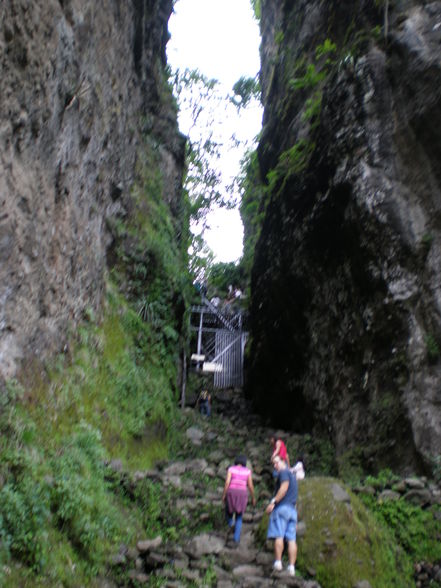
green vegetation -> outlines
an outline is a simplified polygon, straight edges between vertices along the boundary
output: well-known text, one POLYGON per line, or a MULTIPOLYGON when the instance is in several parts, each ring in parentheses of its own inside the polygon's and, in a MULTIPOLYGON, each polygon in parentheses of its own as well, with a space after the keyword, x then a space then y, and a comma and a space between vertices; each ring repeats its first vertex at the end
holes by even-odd
POLYGON ((283 41, 284 39, 284 35, 283 31, 279 31, 275 34, 274 41, 276 45, 280 45, 283 41))
POLYGON ((299 541, 299 560, 300 570, 307 570, 309 565, 317 570, 317 581, 328 588, 352 588, 359 580, 366 580, 378 588, 403 588, 411 585, 412 567, 402 551, 396 545, 395 539, 387 529, 377 523, 373 516, 356 496, 351 495, 351 509, 343 502, 338 502, 333 499, 332 490, 334 484, 340 484, 336 480, 320 478, 304 480, 299 487, 299 510, 308 530, 304 537, 299 541), (319 559, 316 554, 323 554, 319 559))
POLYGON ((428 361, 431 363, 435 363, 439 360, 440 352, 439 346, 435 338, 432 334, 428 333, 425 337, 425 341, 428 361))
POLYGON ((304 74, 300 77, 289 80, 288 84, 288 88, 292 90, 309 89, 313 88, 319 84, 319 82, 323 81, 326 76, 326 72, 318 70, 314 64, 311 63, 306 66, 306 70, 304 74))
POLYGON ((283 190, 288 180, 293 176, 300 173, 306 168, 310 158, 315 148, 315 143, 307 141, 306 139, 300 139, 295 145, 280 154, 278 162, 275 168, 270 171, 267 175, 268 184, 267 189, 270 194, 279 193, 283 190))
MULTIPOLYGON (((441 531, 441 505, 434 505, 424 509, 411 503, 403 496, 396 500, 381 500, 369 494, 361 494, 360 498, 379 522, 393 534, 397 543, 405 552, 410 562, 425 561, 433 562, 441 559, 441 544, 439 540, 441 531)), ((378 492, 388 487, 393 489, 400 479, 387 469, 382 471, 376 476, 369 476, 363 481, 363 485, 374 487, 378 492)))
POLYGON ((129 501, 105 464, 113 459, 119 461, 124 470, 146 469, 159 459, 165 458, 173 441, 173 425, 177 418, 179 354, 186 335, 185 311, 191 291, 188 260, 190 206, 186 198, 172 211, 165 197, 156 139, 146 136, 128 213, 109 222, 114 244, 108 255, 111 266, 105 298, 98 319, 92 309, 86 309, 83 321, 70 336, 66 352, 45 366, 29 365, 20 383, 9 382, 6 393, 1 396, 0 425, 0 584, 6 586, 92 586, 97 575, 106 573, 107 562, 121 543, 131 544, 148 533, 157 503, 152 492, 145 494, 143 500, 129 501))
MULTIPOLYGON (((2 398, 0 460, 2 486, 0 492, 0 563, 15 570, 10 585, 17 585, 15 560, 24 564, 19 577, 37 574, 35 581, 48 586, 53 580, 71 586, 86 583, 103 568, 106 557, 122 542, 131 542, 146 532, 135 507, 129 511, 110 485, 105 461, 112 458, 121 459, 127 469, 147 468, 157 459, 167 455, 176 400, 175 391, 176 369, 173 355, 167 356, 166 343, 135 311, 127 307, 119 296, 112 292, 109 296, 106 317, 101 325, 89 324, 82 327, 70 362, 62 358, 51 370, 48 378, 24 389, 16 383, 10 383, 8 398, 2 398), (60 549, 52 549, 55 542, 60 549)), ((8 585, 7 575, 2 580, 8 585)), ((151 508, 148 502, 143 508, 151 508)))
MULTIPOLYGON (((259 164, 256 151, 247 153, 241 165, 242 172, 238 182, 241 198, 240 212, 244 227, 244 254, 241 264, 249 283, 255 250, 269 201, 282 193, 288 181, 305 170, 315 149, 314 132, 319 126, 322 102, 322 88, 335 64, 336 45, 328 38, 316 46, 313 61, 308 63, 306 55, 296 61, 292 77, 286 76, 287 95, 285 107, 292 104, 292 91, 296 94, 302 92, 301 104, 298 108, 301 112, 301 120, 308 125, 307 135, 299 139, 292 145, 280 153, 276 164, 268 173, 265 181, 260 176, 259 164)), ((284 40, 283 32, 279 31, 276 35, 276 42, 280 47, 281 53, 284 40)))
POLYGON ((432 458, 432 469, 434 478, 439 484, 441 481, 441 455, 438 455, 432 458))
POLYGON ((315 55, 315 63, 307 63, 305 58, 300 59, 295 66, 300 75, 288 80, 288 88, 292 90, 298 90, 305 89, 309 90, 317 87, 328 76, 330 67, 334 65, 334 61, 331 59, 330 55, 335 53, 337 49, 336 45, 328 38, 323 43, 316 46, 315 55))
MULTIPOLYGON (((331 478, 310 477, 299 483, 298 517, 306 526, 306 533, 298 539, 298 558, 297 565, 300 575, 308 577, 308 569, 313 568, 316 572, 315 580, 327 588, 352 588, 358 581, 365 580, 377 588, 404 588, 412 586, 412 566, 409 559, 401 548, 397 546, 394 535, 367 509, 359 498, 350 493, 350 506, 345 502, 338 502, 333 495, 333 489, 337 486, 343 487, 339 481, 331 478)), ((264 517, 259 527, 258 537, 261 542, 265 541, 268 519, 264 517)))
POLYGON ((437 512, 440 517, 441 507, 433 507, 424 510, 406 501, 403 497, 398 500, 377 501, 373 496, 362 495, 361 499, 381 523, 392 531, 398 544, 402 547, 409 556, 410 561, 414 562, 423 560, 433 562, 441 559, 441 543, 438 538, 441 528, 439 520, 433 515, 437 512))
POLYGON ((207 227, 207 214, 215 207, 231 208, 235 205, 230 194, 230 189, 221 190, 221 175, 217 163, 224 138, 219 130, 222 125, 216 119, 219 111, 218 107, 227 101, 232 103, 239 109, 245 107, 260 94, 259 85, 255 78, 240 78, 233 87, 233 95, 224 96, 220 93, 218 80, 208 78, 197 70, 186 69, 182 72, 178 70, 174 73, 172 80, 175 95, 180 109, 186 115, 181 118, 187 120, 186 167, 184 182, 184 190, 187 196, 189 221, 192 228, 189 245, 191 250, 190 271, 193 279, 202 281, 206 269, 213 260, 213 255, 205 243, 204 234, 207 227))
POLYGON ((246 77, 241 77, 233 86, 233 96, 230 98, 232 102, 239 110, 248 106, 252 100, 260 100, 260 96, 261 92, 260 88, 260 84, 257 78, 246 77))
POLYGON ((242 266, 233 262, 218 262, 210 266, 207 273, 207 279, 209 296, 218 296, 223 299, 227 298, 229 285, 243 290, 244 278, 242 266))
POLYGON ((261 17, 261 0, 251 0, 251 4, 253 9, 254 15, 257 21, 260 21, 261 17))
POLYGON ((244 228, 244 241, 243 256, 241 262, 246 283, 246 289, 249 289, 249 285, 256 244, 259 237, 269 195, 265 187, 260 178, 260 174, 257 151, 253 150, 246 153, 244 158, 241 163, 241 174, 238 180, 239 189, 241 193, 240 213, 244 228))
POLYGON ((302 115, 302 119, 305 121, 311 120, 311 128, 315 128, 318 124, 321 111, 322 97, 322 91, 316 91, 313 96, 307 99, 305 103, 305 109, 302 115))

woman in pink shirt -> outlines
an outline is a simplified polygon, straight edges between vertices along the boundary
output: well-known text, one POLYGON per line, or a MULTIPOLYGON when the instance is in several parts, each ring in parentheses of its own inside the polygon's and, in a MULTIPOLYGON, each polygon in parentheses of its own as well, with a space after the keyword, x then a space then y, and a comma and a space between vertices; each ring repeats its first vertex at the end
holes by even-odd
POLYGON ((241 532, 243 514, 246 508, 248 500, 248 489, 251 495, 253 506, 256 504, 251 470, 246 467, 247 461, 245 455, 240 455, 235 458, 234 466, 230 466, 228 469, 223 493, 222 500, 225 505, 225 510, 227 522, 230 529, 234 528, 234 542, 235 546, 239 545, 241 532))

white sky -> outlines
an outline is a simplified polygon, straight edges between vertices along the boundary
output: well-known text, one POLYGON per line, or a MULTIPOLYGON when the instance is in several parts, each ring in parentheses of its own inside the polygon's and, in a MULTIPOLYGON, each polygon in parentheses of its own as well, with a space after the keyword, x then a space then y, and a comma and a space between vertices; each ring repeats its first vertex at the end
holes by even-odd
MULTIPOLYGON (((198 69, 207 77, 219 80, 222 91, 226 94, 231 91, 234 84, 241 76, 254 77, 260 69, 259 52, 260 37, 258 24, 254 18, 250 0, 177 0, 174 14, 170 17, 169 26, 171 38, 167 46, 168 61, 173 69, 198 69)), ((210 230, 206 232, 205 238, 217 261, 236 261, 242 256, 243 229, 238 209, 228 210, 221 209, 213 212, 209 217, 210 230)), ((226 141, 234 131, 239 138, 251 141, 261 129, 262 110, 259 105, 238 113, 231 107, 226 115, 224 109, 219 115, 219 128, 226 141)), ((223 149, 219 166, 227 186, 238 173, 243 152, 241 149, 223 149)), ((186 133, 185 123, 181 117, 180 124, 182 132, 186 133)))

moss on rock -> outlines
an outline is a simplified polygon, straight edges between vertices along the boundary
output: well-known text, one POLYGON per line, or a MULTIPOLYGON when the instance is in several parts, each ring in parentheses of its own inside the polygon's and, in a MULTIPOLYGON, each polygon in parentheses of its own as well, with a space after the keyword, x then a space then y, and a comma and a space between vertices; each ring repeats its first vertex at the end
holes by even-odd
POLYGON ((298 566, 301 572, 311 568, 316 570, 318 582, 325 588, 352 588, 357 582, 365 580, 377 588, 406 587, 411 586, 412 568, 406 555, 398 547, 391 533, 381 526, 358 498, 334 478, 307 478, 299 484, 299 519, 305 523, 306 529, 305 534, 299 539, 298 566))

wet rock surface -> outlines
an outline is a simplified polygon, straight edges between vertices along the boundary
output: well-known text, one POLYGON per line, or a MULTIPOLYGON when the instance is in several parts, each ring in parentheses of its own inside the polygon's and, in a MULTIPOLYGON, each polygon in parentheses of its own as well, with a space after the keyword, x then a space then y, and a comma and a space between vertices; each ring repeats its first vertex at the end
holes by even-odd
POLYGON ((0 34, 0 208, 0 378, 13 378, 21 367, 65 348, 67 327, 83 319, 85 311, 97 312, 102 302, 106 269, 112 261, 113 227, 134 209, 130 189, 137 178, 148 143, 156 146, 158 174, 163 178, 166 203, 175 210, 179 207, 184 143, 177 130, 176 113, 164 76, 167 23, 172 7, 172 0, 155 0, 149 3, 112 0, 95 3, 86 1, 9 0, 1 4, 0 34))
POLYGON ((263 0, 262 5, 262 83, 264 107, 264 126, 258 150, 261 178, 275 177, 254 259, 250 321, 252 342, 249 356, 247 392, 261 414, 269 414, 285 429, 320 432, 330 437, 341 457, 350 454, 373 471, 387 466, 425 473, 441 448, 440 374, 440 283, 441 235, 438 224, 441 187, 439 166, 441 138, 441 55, 439 41, 441 3, 416 1, 390 3, 387 15, 370 2, 274 2, 263 0), (328 71, 316 55, 326 41, 335 43, 335 50, 325 54, 333 64, 328 71), (310 112, 314 100, 318 108, 315 116, 310 112))

